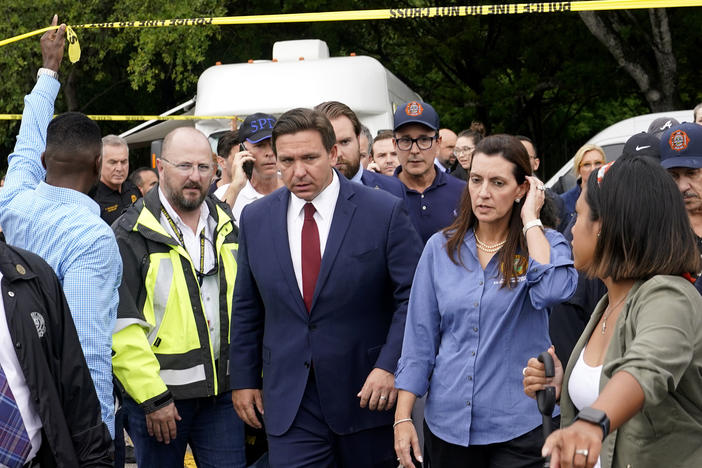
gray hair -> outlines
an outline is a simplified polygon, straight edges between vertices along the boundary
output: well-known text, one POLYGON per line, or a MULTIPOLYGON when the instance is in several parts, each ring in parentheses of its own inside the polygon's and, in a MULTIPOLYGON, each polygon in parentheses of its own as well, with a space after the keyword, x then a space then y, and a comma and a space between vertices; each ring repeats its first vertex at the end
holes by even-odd
POLYGON ((372 151, 372 147, 373 139, 372 135, 369 129, 365 125, 361 125, 361 134, 365 136, 368 142, 368 144, 367 153, 370 155, 372 151))
POLYGON ((111 134, 102 137, 102 142, 103 146, 122 146, 128 149, 128 145, 125 139, 117 135, 111 134))

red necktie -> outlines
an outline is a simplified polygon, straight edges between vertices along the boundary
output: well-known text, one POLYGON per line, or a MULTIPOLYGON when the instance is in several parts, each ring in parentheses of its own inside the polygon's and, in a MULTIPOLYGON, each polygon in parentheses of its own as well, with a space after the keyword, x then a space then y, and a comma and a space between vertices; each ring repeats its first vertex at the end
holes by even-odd
POLYGON ((301 250, 302 279, 303 289, 303 297, 308 313, 310 312, 313 298, 321 263, 320 242, 318 228, 313 216, 316 211, 313 204, 308 202, 304 207, 304 221, 302 229, 301 250))

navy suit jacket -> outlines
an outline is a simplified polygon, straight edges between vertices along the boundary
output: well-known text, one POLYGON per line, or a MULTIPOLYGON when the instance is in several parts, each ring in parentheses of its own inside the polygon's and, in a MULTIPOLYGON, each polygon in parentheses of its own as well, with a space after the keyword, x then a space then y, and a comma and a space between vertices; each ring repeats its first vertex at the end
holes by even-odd
POLYGON ((372 411, 360 408, 358 394, 371 370, 376 367, 394 373, 401 351, 409 293, 416 265, 421 254, 422 242, 412 225, 401 200, 384 192, 353 183, 339 175, 340 188, 310 312, 306 310, 293 269, 287 232, 287 212, 290 193, 285 187, 247 206, 243 212, 239 240, 238 267, 231 324, 230 370, 232 389, 263 388, 266 431, 273 435, 281 435, 289 429, 297 413, 312 365, 325 420, 336 434, 347 434, 392 423, 394 411, 372 411))
POLYGON ((404 198, 405 190, 405 186, 399 179, 363 169, 361 180, 364 186, 377 189, 382 189, 394 195, 399 198, 404 198))

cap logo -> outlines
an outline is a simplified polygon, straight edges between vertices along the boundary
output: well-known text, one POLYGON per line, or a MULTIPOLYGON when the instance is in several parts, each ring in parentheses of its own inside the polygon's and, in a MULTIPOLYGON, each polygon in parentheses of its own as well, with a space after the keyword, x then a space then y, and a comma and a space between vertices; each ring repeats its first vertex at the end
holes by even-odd
POLYGON ((669 140, 669 144, 672 150, 677 151, 681 151, 685 150, 688 146, 689 142, 689 138, 686 132, 682 130, 675 130, 670 136, 669 140))
POLYGON ((667 129, 672 127, 673 125, 672 121, 671 120, 667 120, 660 128, 660 130, 663 131, 667 129))
POLYGON ((410 101, 407 105, 405 109, 405 112, 408 116, 415 117, 422 115, 423 111, 423 107, 419 102, 415 101, 410 101))

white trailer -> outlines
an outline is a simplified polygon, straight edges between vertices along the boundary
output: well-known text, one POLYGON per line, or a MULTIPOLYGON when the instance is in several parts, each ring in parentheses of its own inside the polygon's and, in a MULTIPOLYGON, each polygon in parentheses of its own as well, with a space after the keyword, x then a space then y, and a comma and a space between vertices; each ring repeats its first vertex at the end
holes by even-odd
MULTIPOLYGON (((330 57, 327 44, 320 40, 277 41, 273 47, 272 60, 257 60, 244 63, 211 66, 199 78, 194 107, 187 112, 199 116, 237 116, 240 123, 247 115, 257 112, 269 113, 277 117, 287 110, 297 107, 312 107, 324 101, 335 100, 346 104, 356 112, 359 118, 374 134, 379 130, 392 128, 394 110, 404 102, 422 99, 377 60, 367 56, 330 57)), ((168 121, 154 125, 142 125, 122 134, 130 145, 141 145, 160 138, 173 128, 184 125, 181 121, 168 121)), ((236 123, 226 119, 211 120, 196 120, 185 124, 193 125, 209 137, 214 146, 219 134, 232 128, 236 123)))

